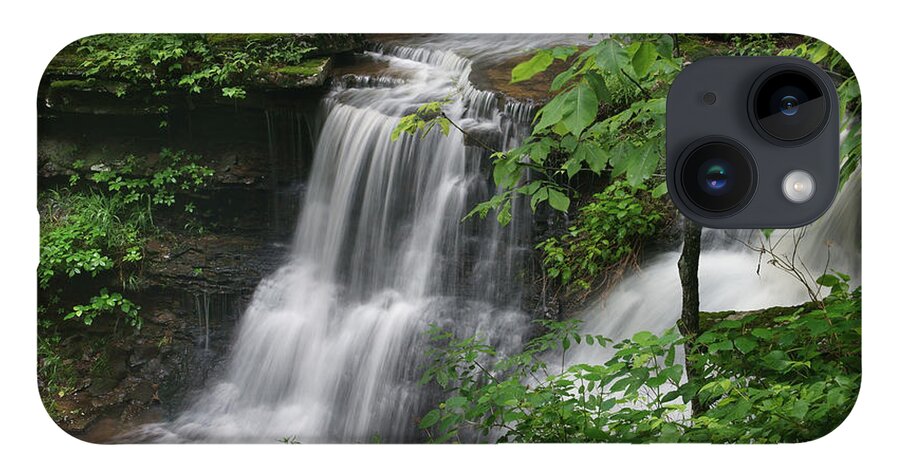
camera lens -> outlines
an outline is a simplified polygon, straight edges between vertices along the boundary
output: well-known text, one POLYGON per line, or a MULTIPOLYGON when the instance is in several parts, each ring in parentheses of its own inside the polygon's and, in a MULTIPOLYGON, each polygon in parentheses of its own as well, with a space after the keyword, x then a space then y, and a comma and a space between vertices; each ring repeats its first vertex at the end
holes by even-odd
POLYGON ((818 132, 825 124, 828 114, 828 103, 820 82, 809 73, 796 69, 782 69, 767 73, 759 80, 752 103, 752 108, 755 122, 764 133, 778 140, 791 142, 804 140, 818 132))
POLYGON ((732 187, 733 181, 729 181, 729 177, 732 167, 728 162, 718 158, 714 158, 706 161, 698 170, 698 182, 704 190, 704 192, 714 196, 721 196, 727 193, 732 187))
POLYGON ((784 115, 791 116, 795 115, 798 110, 799 102, 796 97, 788 95, 781 99, 781 111, 784 115))
POLYGON ((736 211, 749 201, 755 188, 756 176, 755 166, 748 152, 735 143, 721 138, 702 142, 687 149, 680 167, 680 190, 685 198, 697 207, 699 212, 709 215, 721 215, 736 211))

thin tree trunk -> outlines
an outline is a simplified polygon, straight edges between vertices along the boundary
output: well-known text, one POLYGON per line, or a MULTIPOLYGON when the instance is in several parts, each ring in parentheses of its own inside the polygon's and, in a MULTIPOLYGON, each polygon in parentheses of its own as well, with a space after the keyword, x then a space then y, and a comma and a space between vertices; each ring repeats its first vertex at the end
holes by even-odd
MULTIPOLYGON (((694 347, 694 341, 701 332, 699 318, 699 290, 698 273, 700 253, 700 246, 702 226, 685 217, 683 231, 684 243, 682 253, 678 262, 678 267, 682 290, 682 306, 681 317, 678 323, 680 332, 687 339, 684 346, 686 359, 685 366, 689 382, 696 382, 701 375, 701 369, 694 367, 688 359, 694 347)), ((691 401, 694 416, 706 410, 696 396, 691 401)))

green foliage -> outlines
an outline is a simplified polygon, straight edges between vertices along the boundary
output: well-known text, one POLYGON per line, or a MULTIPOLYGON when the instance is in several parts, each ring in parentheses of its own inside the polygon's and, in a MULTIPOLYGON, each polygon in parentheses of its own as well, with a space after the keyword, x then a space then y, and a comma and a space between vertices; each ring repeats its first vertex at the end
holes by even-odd
MULTIPOLYGON (((76 381, 76 374, 75 369, 71 362, 63 358, 58 352, 61 342, 61 338, 58 334, 47 337, 39 337, 38 342, 38 376, 42 384, 42 388, 51 396, 62 397, 72 391, 76 381)), ((51 398, 44 402, 52 402, 51 398)))
POLYGON ((703 368, 703 375, 689 383, 677 354, 685 340, 672 329, 659 336, 644 331, 614 345, 612 357, 602 364, 584 363, 565 366, 566 352, 574 346, 608 346, 609 340, 597 335, 579 334, 577 322, 541 322, 548 331, 530 342, 522 353, 499 359, 496 351, 476 336, 461 340, 440 329, 431 329, 433 347, 429 353, 431 364, 423 374, 422 383, 435 382, 447 392, 447 399, 421 418, 419 425, 435 443, 458 439, 461 432, 474 431, 484 436, 499 435, 500 441, 533 442, 787 442, 808 441, 828 433, 848 415, 858 390, 860 374, 860 289, 850 292, 846 275, 823 275, 821 282, 831 287, 830 297, 787 312, 755 313, 719 322, 698 338, 689 359, 703 368), (709 408, 692 416, 685 403, 698 396, 709 408), (551 368, 546 356, 561 355, 561 366, 551 368))
MULTIPOLYGON (((146 238, 154 233, 153 211, 161 207, 170 207, 176 203, 176 193, 196 191, 203 186, 214 171, 198 164, 199 156, 163 149, 155 172, 149 176, 135 175, 139 160, 130 155, 118 169, 95 172, 89 178, 90 188, 82 190, 74 188, 79 180, 70 180, 70 187, 51 190, 42 195, 40 258, 38 269, 38 287, 54 297, 66 286, 66 280, 80 276, 96 278, 104 271, 115 271, 123 288, 133 287, 139 264, 143 257, 143 248, 146 238)), ((69 310, 62 309, 57 313, 63 320, 78 319, 89 326, 100 314, 114 314, 124 318, 132 326, 140 328, 139 308, 119 293, 108 291, 105 287, 86 304, 76 305, 69 310)))
POLYGON ((162 205, 168 207, 175 204, 175 193, 193 191, 204 185, 206 180, 213 175, 213 169, 199 164, 200 156, 188 154, 184 150, 174 151, 165 148, 160 151, 159 159, 162 165, 149 177, 133 177, 137 163, 137 158, 133 156, 126 157, 125 164, 116 169, 94 173, 90 180, 107 187, 109 192, 122 195, 125 203, 146 202, 150 207, 162 205))
POLYGON ((197 94, 209 89, 220 89, 223 96, 236 99, 243 99, 247 94, 239 84, 261 73, 265 66, 293 66, 301 64, 314 49, 298 37, 291 35, 249 35, 236 47, 229 47, 228 43, 215 41, 214 35, 184 34, 106 34, 88 37, 79 41, 77 50, 84 58, 82 65, 85 77, 109 79, 122 82, 116 94, 123 97, 132 88, 150 89, 155 94, 182 92, 197 94))
POLYGON ((44 197, 45 207, 41 216, 40 259, 38 270, 39 285, 41 289, 48 289, 55 278, 60 276, 71 278, 82 274, 94 277, 99 273, 113 268, 117 261, 113 256, 117 250, 124 257, 126 249, 149 224, 149 218, 142 209, 137 209, 123 220, 123 212, 126 207, 121 197, 95 192, 74 193, 68 189, 48 191, 44 197))
POLYGON ((420 137, 424 137, 436 126, 438 126, 442 134, 446 136, 450 131, 451 121, 442 113, 442 108, 447 102, 447 100, 426 103, 418 107, 416 113, 402 117, 392 132, 391 137, 391 141, 396 141, 404 133, 412 135, 418 133, 420 137))
MULTIPOLYGON (((607 38, 581 52, 575 47, 559 47, 538 52, 529 60, 516 66, 512 72, 511 82, 527 80, 543 72, 556 61, 568 62, 571 66, 554 78, 550 89, 557 94, 536 113, 531 136, 518 148, 492 154, 494 181, 498 191, 491 199, 476 206, 466 217, 484 216, 496 209, 498 221, 505 225, 511 218, 511 201, 521 195, 528 196, 533 210, 545 202, 555 210, 568 212, 574 190, 567 182, 584 169, 596 174, 609 173, 614 177, 624 177, 633 187, 642 184, 659 168, 664 149, 665 96, 670 83, 681 69, 683 59, 673 57, 673 39, 668 35, 646 35, 629 38, 607 38), (531 178, 525 183, 526 170, 531 178)), ((395 138, 404 133, 429 132, 428 120, 419 113, 403 118, 394 133, 395 138)), ((664 183, 653 194, 658 197, 665 193, 664 183)))
POLYGON ((511 72, 511 83, 515 83, 528 80, 534 76, 546 70, 556 60, 565 60, 577 51, 577 48, 569 46, 562 46, 547 50, 540 51, 529 60, 515 66, 511 72))
POLYGON ((119 293, 114 292, 110 293, 106 288, 100 289, 100 294, 91 298, 89 305, 77 305, 73 307, 73 310, 64 316, 62 320, 79 319, 86 325, 90 326, 95 318, 103 314, 111 314, 118 310, 125 316, 126 322, 139 330, 142 324, 142 322, 138 314, 141 308, 125 298, 119 293))
POLYGON ((229 98, 236 99, 246 99, 246 92, 243 88, 239 87, 222 87, 222 95, 229 98))
POLYGON ((697 342, 704 350, 689 357, 702 372, 698 393, 700 399, 710 405, 710 409, 694 419, 690 437, 694 440, 720 442, 758 442, 807 441, 822 436, 840 424, 849 412, 859 390, 861 371, 861 289, 849 292, 849 277, 841 274, 826 274, 817 281, 832 291, 828 297, 783 314, 768 316, 763 313, 751 313, 737 319, 720 321, 698 337, 697 342))
MULTIPOLYGON (((575 48, 558 48, 537 53, 532 59, 513 70, 513 82, 527 79, 544 71, 556 60, 569 61, 571 66, 554 78, 550 90, 559 92, 536 113, 532 134, 523 145, 507 152, 494 154, 494 181, 499 188, 510 192, 477 206, 473 213, 483 216, 491 209, 502 209, 517 195, 529 195, 533 209, 546 200, 552 208, 566 212, 570 203, 568 181, 584 169, 599 175, 608 171, 613 177, 624 177, 633 187, 642 184, 659 168, 664 148, 665 95, 669 85, 681 68, 682 59, 673 57, 672 38, 666 34, 637 39, 606 38, 579 54, 575 48), (532 179, 528 184, 520 185, 527 169, 532 179), (601 114, 601 105, 607 113, 601 114)), ((657 195, 665 193, 662 187, 657 195)), ((503 221, 503 212, 497 216, 503 221)))
POLYGON ((549 351, 561 351, 564 367, 565 353, 573 346, 608 346, 609 340, 601 336, 577 333, 577 322, 544 322, 548 327, 546 334, 530 342, 523 353, 496 360, 495 351, 476 338, 457 341, 445 332, 433 331, 432 337, 436 347, 431 355, 433 364, 423 378, 423 382, 435 381, 449 391, 450 397, 422 418, 419 425, 437 443, 455 438, 468 427, 484 436, 500 431, 500 442, 574 442, 595 441, 646 442, 660 439, 660 433, 679 435, 679 416, 684 410, 684 404, 663 400, 665 386, 676 385, 682 374, 681 365, 675 364, 676 346, 682 339, 672 330, 659 337, 644 332, 616 344, 614 356, 603 365, 577 364, 556 372, 543 358, 549 351), (497 360, 490 368, 485 368, 481 362, 497 360))
POLYGON ((644 185, 633 187, 623 181, 618 181, 606 188, 602 193, 595 194, 591 202, 579 209, 577 221, 561 237, 550 237, 536 246, 543 252, 543 263, 549 277, 560 279, 563 284, 573 283, 584 289, 589 289, 595 278, 607 269, 634 255, 640 248, 641 240, 653 235, 664 216, 656 209, 644 185))
POLYGON ((744 34, 742 35, 735 35, 730 38, 730 54, 740 56, 770 56, 775 54, 782 49, 777 41, 781 35, 763 34, 744 34))

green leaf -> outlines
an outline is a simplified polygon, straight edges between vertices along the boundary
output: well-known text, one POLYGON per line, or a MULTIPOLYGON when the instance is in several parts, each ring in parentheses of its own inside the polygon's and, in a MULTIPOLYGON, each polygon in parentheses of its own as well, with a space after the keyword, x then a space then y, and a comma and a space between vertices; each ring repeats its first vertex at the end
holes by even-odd
POLYGON ((657 339, 655 335, 648 331, 642 331, 635 334, 632 339, 635 343, 641 346, 646 346, 656 342, 657 339))
POLYGON ((563 120, 563 123, 574 136, 579 136, 583 130, 593 123, 597 115, 599 105, 597 97, 593 89, 585 82, 580 82, 573 90, 569 96, 569 101, 572 103, 571 110, 563 120))
POLYGON ((634 53, 631 59, 632 66, 639 79, 645 76, 658 56, 658 52, 656 48, 653 44, 646 42, 641 42, 639 47, 634 53))
POLYGON ((573 156, 563 164, 562 168, 566 171, 567 177, 570 179, 574 177, 582 169, 580 160, 573 156))
POLYGON ((660 35, 657 41, 657 50, 660 56, 666 58, 671 58, 673 54, 674 46, 674 40, 672 36, 668 35, 660 35))
POLYGON ((503 226, 508 225, 511 221, 512 217, 511 208, 511 201, 507 200, 501 208, 498 213, 497 219, 499 223, 503 226))
POLYGON ((554 59, 561 60, 565 61, 572 55, 579 51, 576 46, 566 45, 562 46, 554 47, 550 52, 554 59))
POLYGON ((654 198, 659 198, 667 193, 667 182, 662 182, 652 190, 651 195, 654 198))
POLYGON ((516 184, 519 178, 519 166, 513 160, 498 160, 494 162, 493 177, 495 184, 500 187, 508 188, 516 184))
POLYGON ((447 407, 452 408, 461 408, 465 406, 468 402, 468 398, 461 396, 455 396, 447 399, 445 403, 447 407))
POLYGON ((515 83, 527 80, 544 71, 554 62, 554 55, 549 51, 540 51, 527 61, 517 65, 512 69, 511 76, 511 83, 515 83))
POLYGON ((776 370, 781 371, 785 369, 790 365, 787 359, 787 355, 785 352, 778 350, 773 350, 763 357, 762 361, 770 367, 776 370))
POLYGON ((568 83, 576 74, 577 70, 573 67, 564 71, 556 76, 551 84, 550 89, 551 92, 555 92, 568 83))
POLYGON ((750 352, 758 346, 756 340, 751 337, 745 336, 740 336, 734 339, 734 343, 735 347, 740 351, 745 354, 750 352))
POLYGON ((621 155, 614 156, 611 160, 613 167, 613 176, 626 175, 627 182, 632 186, 639 185, 649 178, 656 169, 659 162, 659 156, 657 152, 655 143, 649 142, 640 147, 635 147, 627 143, 622 146, 617 148, 617 152, 621 155))
POLYGON ((607 38, 594 48, 595 53, 594 60, 599 67, 607 72, 618 76, 621 75, 621 70, 631 61, 627 52, 615 39, 607 38))
POLYGON ((543 187, 539 189, 532 195, 530 203, 532 211, 536 211, 536 208, 538 204, 548 199, 550 189, 547 187, 543 187))
POLYGON ((541 108, 536 115, 535 120, 539 119, 537 123, 534 127, 534 132, 540 132, 546 129, 551 128, 562 120, 562 118, 572 110, 573 103, 566 100, 567 96, 564 94, 559 94, 541 108))
POLYGON ((732 340, 723 340, 717 342, 711 343, 708 347, 709 353, 715 353, 721 351, 725 351, 732 350, 734 347, 732 340))
POLYGON ((419 429, 426 429, 432 426, 438 422, 441 415, 439 409, 433 409, 426 414, 421 420, 419 424, 419 429))
POLYGON ((803 419, 806 415, 809 409, 809 403, 804 400, 798 400, 794 402, 794 403, 790 413, 791 416, 798 419, 803 419))
POLYGON ((450 120, 444 117, 441 117, 437 119, 437 123, 439 124, 442 134, 445 136, 449 135, 450 131, 450 120))
POLYGON ((814 45, 808 50, 809 57, 809 61, 814 63, 818 63, 827 57, 831 49, 828 45, 822 42, 819 42, 814 45))
POLYGON ((585 77, 588 83, 594 90, 599 101, 604 103, 608 103, 612 102, 612 96, 608 88, 604 79, 600 75, 593 71, 588 71, 585 77))
POLYGON ((581 141, 578 145, 575 151, 574 156, 577 161, 586 163, 593 172, 599 175, 605 170, 609 160, 609 153, 593 141, 581 141))
POLYGON ((566 212, 568 209, 570 203, 570 199, 563 193, 556 189, 548 188, 548 199, 549 203, 553 208, 562 212, 566 212))
POLYGON ((809 329, 811 336, 818 336, 824 333, 829 330, 830 326, 828 322, 824 318, 818 317, 809 317, 804 320, 804 326, 809 329))
POLYGON ((542 164, 549 154, 551 150, 552 140, 543 137, 540 141, 532 143, 528 151, 528 155, 533 163, 542 164))

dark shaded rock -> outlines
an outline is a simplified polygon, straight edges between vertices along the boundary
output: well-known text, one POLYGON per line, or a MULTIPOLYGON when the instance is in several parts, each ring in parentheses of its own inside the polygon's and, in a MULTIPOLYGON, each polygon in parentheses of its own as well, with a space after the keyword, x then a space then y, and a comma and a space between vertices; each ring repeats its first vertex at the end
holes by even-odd
POLYGON ((155 313, 148 317, 149 320, 157 324, 165 325, 174 322, 177 318, 174 313, 169 310, 162 310, 156 313, 155 313))
POLYGON ((88 394, 92 396, 101 396, 113 390, 118 384, 118 380, 111 377, 102 377, 100 378, 93 379, 91 385, 87 389, 88 394))
POLYGON ((202 236, 182 236, 170 241, 163 238, 154 241, 149 245, 146 260, 145 276, 153 282, 170 289, 192 292, 251 292, 262 278, 273 271, 279 264, 284 253, 284 249, 251 237, 209 234, 202 236))
POLYGON ((150 403, 153 399, 157 389, 148 381, 141 381, 127 392, 127 400, 145 405, 150 403))
POLYGON ((474 127, 465 129, 466 133, 464 137, 464 143, 468 146, 476 146, 484 148, 488 150, 500 150, 503 145, 503 136, 501 132, 498 128, 490 126, 484 126, 480 127, 474 127))
POLYGON ((136 345, 131 355, 129 356, 128 361, 129 366, 134 367, 142 365, 154 357, 159 354, 159 349, 155 343, 142 342, 136 345))

